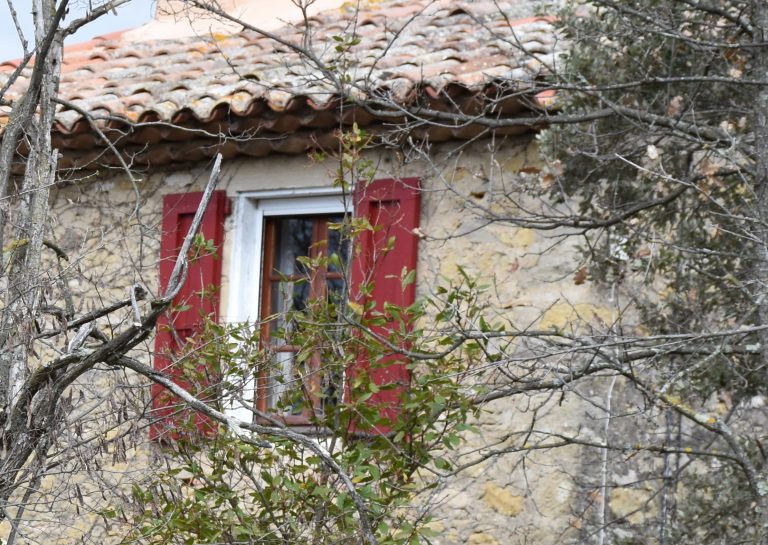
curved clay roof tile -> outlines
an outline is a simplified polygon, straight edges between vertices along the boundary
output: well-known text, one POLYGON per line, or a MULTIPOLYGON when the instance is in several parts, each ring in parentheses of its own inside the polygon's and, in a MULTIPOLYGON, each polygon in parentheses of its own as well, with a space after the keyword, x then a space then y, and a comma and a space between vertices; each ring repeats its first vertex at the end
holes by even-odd
MULTIPOLYGON (((308 124, 330 126, 347 114, 371 124, 377 121, 367 113, 339 107, 339 93, 323 72, 292 49, 250 31, 210 38, 190 37, 130 43, 121 41, 121 35, 107 35, 76 46, 66 46, 60 89, 61 98, 75 101, 92 114, 138 120, 152 118, 189 127, 201 127, 226 113, 244 117, 232 125, 259 132, 269 125, 276 131, 297 131, 308 124)), ((556 60, 562 39, 557 35, 550 18, 534 17, 510 21, 510 14, 521 13, 521 2, 486 0, 379 0, 357 14, 348 8, 330 10, 312 17, 313 50, 328 65, 348 63, 344 73, 356 84, 347 90, 360 103, 374 93, 407 107, 421 96, 435 107, 452 110, 463 107, 477 108, 487 97, 488 85, 501 81, 525 88, 556 60), (360 42, 339 54, 334 36, 346 36, 355 31, 360 42), (523 55, 515 45, 520 43, 539 59, 523 55)), ((55 131, 91 130, 78 113, 60 108, 55 131)), ((28 66, 4 97, 13 101, 24 92, 31 70, 28 66)), ((302 34, 294 27, 274 31, 293 43, 302 44, 302 34)), ((0 85, 18 65, 19 60, 0 63, 0 85)), ((309 145, 304 131, 302 144, 281 144, 274 149, 298 149, 309 145)), ((153 164, 167 155, 154 150, 151 157, 153 164)), ((5 107, 0 108, 0 129, 7 116, 5 107)), ((171 130, 166 138, 179 137, 171 130)))

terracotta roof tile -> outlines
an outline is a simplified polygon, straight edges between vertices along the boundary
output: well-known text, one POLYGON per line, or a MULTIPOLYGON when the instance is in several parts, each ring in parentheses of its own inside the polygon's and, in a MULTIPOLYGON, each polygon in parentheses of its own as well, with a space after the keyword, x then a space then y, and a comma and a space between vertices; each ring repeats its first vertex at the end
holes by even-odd
MULTIPOLYGON (((238 116, 262 116, 253 126, 274 131, 300 131, 304 128, 332 128, 338 121, 331 115, 316 115, 337 108, 337 93, 322 72, 285 46, 248 30, 237 34, 124 43, 119 32, 66 48, 60 90, 62 98, 93 114, 111 118, 96 120, 103 127, 115 125, 114 117, 132 123, 149 118, 168 123, 183 121, 188 126, 210 122, 220 109, 238 116)), ((511 78, 517 82, 517 91, 531 88, 531 98, 536 92, 532 83, 555 57, 558 40, 550 19, 532 18, 510 22, 503 12, 513 13, 519 1, 478 0, 470 2, 415 0, 382 0, 355 14, 352 10, 332 10, 311 18, 315 53, 327 64, 340 62, 335 36, 348 36, 354 27, 361 42, 349 48, 350 78, 360 86, 354 93, 360 99, 385 94, 404 104, 415 99, 419 92, 434 105, 452 103, 451 93, 481 94, 495 81, 511 78), (519 49, 538 55, 540 60, 532 59, 519 49), (351 26, 356 15, 357 27, 351 26)), ((56 119, 56 132, 64 136, 92 128, 76 112, 60 106, 56 119)), ((12 100, 20 95, 27 83, 30 70, 28 66, 4 97, 12 100)), ((288 26, 276 32, 291 43, 301 44, 300 30, 288 26)), ((258 147, 257 156, 268 150, 297 150, 296 138, 287 143, 258 147)), ((18 63, 13 61, 0 64, 0 88, 18 63)), ((4 123, 9 108, 0 107, 0 128, 4 123)), ((231 149, 246 149, 239 145, 231 149)))

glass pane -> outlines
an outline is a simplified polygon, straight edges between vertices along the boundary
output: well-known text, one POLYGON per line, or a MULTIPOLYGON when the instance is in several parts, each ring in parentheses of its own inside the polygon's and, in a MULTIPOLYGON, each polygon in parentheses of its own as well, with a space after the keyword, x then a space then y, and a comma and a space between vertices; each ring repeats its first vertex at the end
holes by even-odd
POLYGON ((301 415, 303 407, 303 392, 299 378, 294 372, 294 352, 276 352, 273 356, 274 366, 268 378, 269 389, 268 400, 268 408, 285 415, 301 415))
POLYGON ((328 300, 332 302, 337 303, 345 298, 346 293, 344 287, 344 279, 327 279, 328 300))
POLYGON ((289 352, 277 352, 273 354, 273 360, 274 364, 270 370, 267 382, 269 390, 268 399, 268 405, 270 409, 275 409, 279 400, 289 388, 288 383, 290 379, 293 360, 293 353, 289 352))
POLYGON ((293 330, 293 325, 288 323, 286 318, 286 314, 292 311, 302 311, 306 308, 310 295, 310 284, 308 281, 286 282, 280 282, 276 281, 271 283, 271 297, 272 307, 270 310, 271 315, 275 316, 270 325, 270 329, 273 335, 281 328, 287 335, 293 330))
MULTIPOLYGON (((329 229, 327 242, 328 246, 328 254, 330 255, 336 253, 339 257, 341 262, 345 267, 348 262, 349 254, 349 245, 346 239, 342 240, 341 233, 339 230, 333 229, 329 229)), ((340 223, 344 220, 342 216, 333 216, 328 219, 329 223, 340 223)), ((339 268, 332 264, 328 268, 330 272, 339 272, 339 268)))
POLYGON ((331 369, 322 369, 321 386, 322 391, 320 408, 323 412, 338 405, 342 390, 342 386, 341 373, 335 371, 331 369))
POLYGON ((306 273, 305 268, 297 261, 297 257, 308 256, 310 247, 312 243, 314 221, 310 218, 281 218, 276 221, 276 233, 277 239, 276 243, 275 268, 278 272, 284 275, 302 275, 306 273))

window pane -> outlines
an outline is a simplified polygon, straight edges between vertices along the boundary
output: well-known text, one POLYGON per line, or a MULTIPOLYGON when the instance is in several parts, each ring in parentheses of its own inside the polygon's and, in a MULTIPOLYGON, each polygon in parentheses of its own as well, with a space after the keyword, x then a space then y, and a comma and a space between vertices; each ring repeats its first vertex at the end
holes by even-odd
POLYGON ((286 319, 286 314, 292 311, 302 311, 306 308, 310 295, 311 284, 307 281, 287 282, 274 281, 271 285, 271 301, 272 303, 270 311, 271 315, 275 316, 270 325, 270 330, 274 336, 279 329, 283 329, 286 335, 290 334, 294 329, 294 324, 289 324, 286 319))
MULTIPOLYGON (((329 228, 327 237, 328 253, 330 255, 335 253, 339 256, 340 260, 345 266, 348 262, 349 250, 349 245, 346 239, 342 240, 341 233, 339 230, 329 228)), ((341 223, 343 220, 343 216, 335 216, 328 219, 329 223, 341 223)), ((328 269, 331 272, 339 272, 339 268, 331 264, 328 269)))
POLYGON ((303 392, 300 381, 294 372, 294 352, 275 352, 273 356, 274 366, 268 380, 269 387, 268 408, 285 415, 298 415, 302 413, 303 405, 303 392))
POLYGON ((321 370, 321 386, 322 394, 320 406, 320 410, 324 412, 338 405, 341 396, 342 386, 341 374, 338 370, 326 368, 321 370))
POLYGON ((309 249, 312 243, 314 221, 310 218, 282 218, 277 220, 276 231, 277 240, 275 262, 275 270, 284 275, 301 275, 306 274, 305 268, 297 262, 297 257, 309 256, 309 249))
MULTIPOLYGON (((297 327, 303 322, 288 320, 286 314, 293 312, 303 312, 315 300, 339 303, 345 299, 345 285, 340 268, 349 262, 350 246, 338 230, 328 229, 328 223, 342 223, 344 216, 318 216, 270 218, 268 226, 272 243, 265 245, 265 262, 271 263, 270 270, 262 271, 267 289, 262 304, 262 312, 274 317, 264 340, 272 352, 270 370, 262 379, 263 391, 267 398, 261 406, 284 416, 293 418, 292 423, 297 424, 313 414, 322 414, 323 410, 335 406, 343 395, 341 371, 323 365, 322 346, 310 354, 302 353, 306 361, 297 362, 297 327), (337 255, 342 266, 329 265, 327 271, 323 266, 311 271, 299 263, 298 258, 322 255, 337 255)), ((332 311, 327 319, 335 321, 332 311)))
POLYGON ((308 281, 286 282, 280 282, 276 281, 272 283, 272 314, 284 314, 291 311, 301 311, 305 309, 310 295, 310 284, 308 281))
POLYGON ((344 279, 338 278, 340 279, 328 279, 327 282, 328 297, 329 301, 337 303, 339 301, 344 300, 345 296, 344 283, 344 279))

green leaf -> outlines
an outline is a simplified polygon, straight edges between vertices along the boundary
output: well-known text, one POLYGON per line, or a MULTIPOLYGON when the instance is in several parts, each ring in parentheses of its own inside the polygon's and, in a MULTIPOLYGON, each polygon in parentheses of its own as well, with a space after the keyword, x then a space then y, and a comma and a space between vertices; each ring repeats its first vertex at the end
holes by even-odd
POLYGON ((413 269, 409 271, 404 267, 401 276, 401 289, 404 290, 408 286, 415 283, 416 277, 416 271, 417 270, 413 269))

